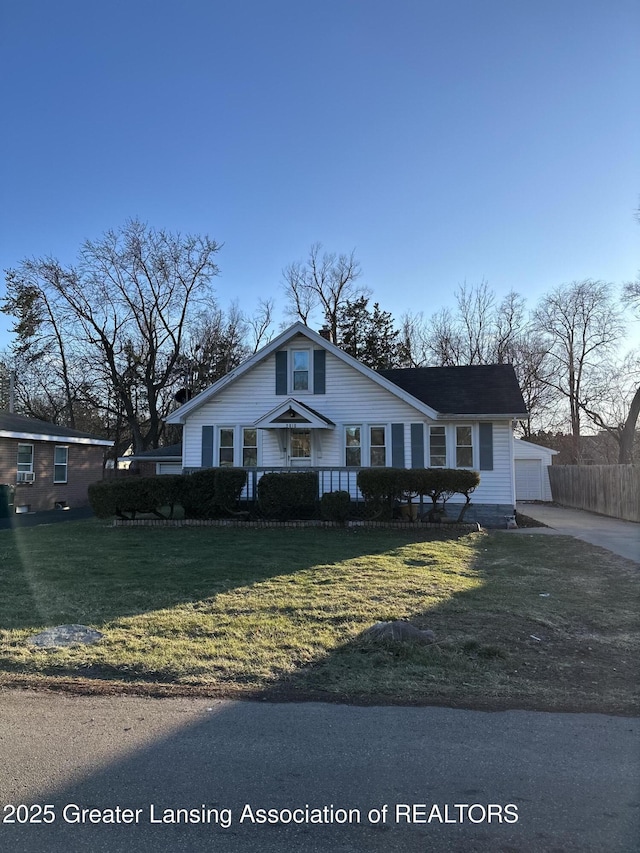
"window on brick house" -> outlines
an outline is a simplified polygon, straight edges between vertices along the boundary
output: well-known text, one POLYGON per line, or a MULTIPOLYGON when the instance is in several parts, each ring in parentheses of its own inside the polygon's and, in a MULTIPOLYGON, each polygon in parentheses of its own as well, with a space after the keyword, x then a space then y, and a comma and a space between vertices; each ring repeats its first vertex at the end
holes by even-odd
POLYGON ((67 483, 68 475, 68 448, 63 446, 56 446, 54 450, 54 483, 67 483))

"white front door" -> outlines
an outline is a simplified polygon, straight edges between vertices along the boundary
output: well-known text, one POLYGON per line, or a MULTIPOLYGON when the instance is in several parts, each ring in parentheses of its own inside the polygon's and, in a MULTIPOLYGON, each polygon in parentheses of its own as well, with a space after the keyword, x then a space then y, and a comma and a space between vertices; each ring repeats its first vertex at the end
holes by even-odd
POLYGON ((288 452, 289 462, 292 467, 298 467, 311 466, 312 462, 312 435, 310 429, 291 429, 289 432, 289 447, 288 452))

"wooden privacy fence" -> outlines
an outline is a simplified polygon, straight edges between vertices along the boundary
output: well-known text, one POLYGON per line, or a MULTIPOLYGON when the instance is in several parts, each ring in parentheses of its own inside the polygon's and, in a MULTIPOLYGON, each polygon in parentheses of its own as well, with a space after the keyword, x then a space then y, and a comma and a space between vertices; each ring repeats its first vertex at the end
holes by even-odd
POLYGON ((626 520, 640 522, 640 466, 628 465, 591 465, 587 466, 553 465, 548 468, 553 501, 561 505, 583 509, 626 520))

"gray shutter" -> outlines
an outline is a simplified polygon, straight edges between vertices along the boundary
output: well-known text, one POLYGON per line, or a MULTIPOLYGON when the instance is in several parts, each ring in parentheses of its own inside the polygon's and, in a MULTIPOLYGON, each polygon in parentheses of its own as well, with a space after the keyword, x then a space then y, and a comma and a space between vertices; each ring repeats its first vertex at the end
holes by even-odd
POLYGON ((479 423, 479 450, 480 470, 493 470, 493 423, 479 423))
POLYGON ((326 366, 326 351, 323 349, 317 349, 313 351, 313 384, 314 394, 325 394, 326 392, 325 372, 326 366))
POLYGON ((422 423, 411 423, 411 468, 424 468, 424 428, 422 423))
POLYGON ((213 426, 202 426, 201 468, 209 468, 213 466, 213 426))
POLYGON ((404 453, 404 424, 402 423, 391 424, 392 454, 392 467, 402 468, 405 466, 404 453))
POLYGON ((276 373, 275 383, 276 387, 275 393, 278 395, 286 395, 288 383, 287 352, 286 350, 276 351, 275 357, 276 373))

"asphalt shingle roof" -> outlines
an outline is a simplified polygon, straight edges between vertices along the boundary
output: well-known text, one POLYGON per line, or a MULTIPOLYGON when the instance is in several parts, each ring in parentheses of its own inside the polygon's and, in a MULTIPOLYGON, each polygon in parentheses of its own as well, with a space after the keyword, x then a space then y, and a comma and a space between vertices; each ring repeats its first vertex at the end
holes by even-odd
POLYGON ((81 438, 89 440, 102 441, 104 440, 92 434, 47 422, 34 418, 30 418, 7 412, 0 412, 0 430, 4 431, 20 433, 45 434, 62 438, 81 438))
POLYGON ((488 415, 499 414, 525 416, 526 408, 513 366, 506 364, 445 367, 432 367, 379 370, 379 374, 442 414, 467 414, 488 415))

